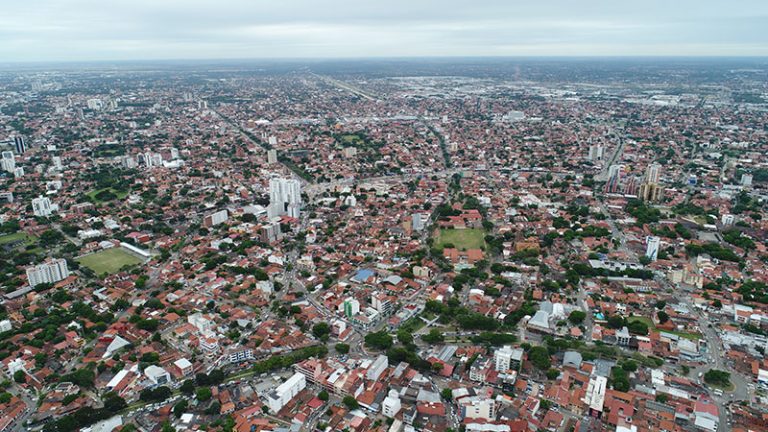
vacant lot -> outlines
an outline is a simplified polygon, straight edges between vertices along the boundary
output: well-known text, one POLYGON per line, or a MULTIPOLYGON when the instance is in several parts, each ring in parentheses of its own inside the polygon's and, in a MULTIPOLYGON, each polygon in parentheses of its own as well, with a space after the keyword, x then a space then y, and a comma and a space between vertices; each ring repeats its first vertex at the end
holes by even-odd
POLYGON ((485 231, 481 229, 443 229, 439 231, 436 241, 437 246, 441 248, 452 245, 460 250, 477 249, 483 247, 485 243, 484 239, 485 235, 485 231))
POLYGON ((85 256, 79 259, 78 262, 94 271, 97 275, 117 273, 123 267, 127 265, 137 265, 143 262, 141 259, 119 247, 115 247, 109 249, 103 250, 99 252, 85 256))

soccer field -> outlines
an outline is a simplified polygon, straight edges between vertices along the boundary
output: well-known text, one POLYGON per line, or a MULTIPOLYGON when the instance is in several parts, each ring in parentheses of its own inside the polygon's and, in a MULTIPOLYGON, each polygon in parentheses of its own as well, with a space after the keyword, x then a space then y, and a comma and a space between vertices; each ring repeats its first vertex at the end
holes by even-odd
POLYGON ((485 245, 485 231, 481 229, 442 229, 439 233, 437 240, 438 247, 445 247, 446 244, 453 244, 458 250, 479 249, 485 245))
POLYGON ((115 247, 109 249, 103 250, 99 252, 85 256, 79 259, 78 262, 94 271, 97 275, 117 273, 123 266, 130 265, 138 265, 144 261, 119 247, 115 247))

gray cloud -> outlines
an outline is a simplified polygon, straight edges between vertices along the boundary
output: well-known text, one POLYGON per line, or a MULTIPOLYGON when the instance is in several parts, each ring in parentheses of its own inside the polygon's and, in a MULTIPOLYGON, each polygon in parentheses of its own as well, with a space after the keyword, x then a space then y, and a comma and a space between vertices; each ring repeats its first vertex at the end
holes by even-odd
POLYGON ((5 1, 0 10, 0 62, 60 60, 97 60, 312 57, 551 55, 768 55, 768 3, 763 0, 647 0, 643 1, 563 0, 475 0, 388 0, 365 1, 331 0, 61 0, 5 1))

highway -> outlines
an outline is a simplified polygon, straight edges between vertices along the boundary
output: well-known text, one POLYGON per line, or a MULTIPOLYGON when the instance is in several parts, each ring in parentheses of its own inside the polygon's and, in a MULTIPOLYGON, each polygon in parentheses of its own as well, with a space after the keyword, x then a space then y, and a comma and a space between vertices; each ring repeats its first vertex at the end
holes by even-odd
POLYGON ((347 83, 329 77, 316 74, 310 72, 311 75, 329 84, 333 85, 349 92, 355 95, 363 98, 370 101, 376 101, 379 99, 371 94, 357 87, 347 83))

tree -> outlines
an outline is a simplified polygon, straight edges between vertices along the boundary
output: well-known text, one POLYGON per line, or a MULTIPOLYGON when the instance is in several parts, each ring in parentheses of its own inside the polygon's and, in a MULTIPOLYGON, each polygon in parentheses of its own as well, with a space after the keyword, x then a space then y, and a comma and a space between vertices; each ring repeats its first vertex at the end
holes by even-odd
POLYGON ((704 379, 706 383, 713 385, 724 387, 730 386, 730 373, 723 371, 715 369, 711 369, 704 374, 704 379))
POLYGON ((444 341, 444 337, 441 331, 435 328, 431 329, 427 335, 422 336, 422 341, 432 344, 440 343, 444 341))
POLYGON ((17 383, 25 383, 26 381, 26 373, 22 370, 17 370, 13 375, 14 381, 17 383))
POLYGON ((452 398, 452 390, 449 388, 445 388, 441 390, 441 395, 443 399, 450 401, 452 398))
POLYGON ((409 345, 413 343, 413 337, 411 333, 406 329, 402 328, 397 331, 396 335, 399 342, 404 345, 409 345))
POLYGON ((548 351, 545 347, 539 346, 533 346, 528 353, 528 358, 534 365, 536 367, 541 370, 548 370, 551 366, 551 361, 550 356, 548 351))
POLYGON ((212 397, 212 393, 209 387, 204 387, 196 390, 196 399, 202 402, 208 401, 212 397))
POLYGON ((623 368, 619 367, 613 367, 612 370, 611 380, 613 384, 613 388, 618 391, 627 392, 630 388, 630 384, 628 374, 623 368))
POLYGON ((314 325, 312 329, 312 333, 316 338, 320 339, 329 335, 331 331, 329 324, 325 322, 321 322, 314 325))
POLYGON ((669 316, 664 310, 660 310, 657 312, 657 316, 660 324, 663 324, 669 321, 669 316))
POLYGON ((345 354, 349 353, 350 349, 350 345, 343 343, 336 343, 335 348, 336 352, 340 354, 345 354))
POLYGON ((628 329, 631 333, 643 335, 647 335, 649 331, 646 323, 639 321, 633 321, 627 324, 628 329))
POLYGON ((614 329, 618 329, 626 325, 626 322, 624 318, 618 315, 612 315, 614 316, 610 316, 607 320, 607 323, 609 327, 614 329))
POLYGON ((176 418, 180 418, 186 411, 188 407, 188 403, 187 400, 183 399, 181 401, 174 405, 173 409, 173 413, 176 418))
POLYGON ((632 372, 636 371, 638 367, 636 362, 632 360, 627 360, 621 364, 622 369, 628 372, 632 372))
POLYGON ((327 391, 325 390, 321 390, 318 395, 318 399, 319 399, 322 401, 328 401, 329 399, 329 395, 327 391))
POLYGON ((195 390, 195 385, 193 381, 188 379, 184 381, 180 387, 180 391, 184 394, 189 395, 193 394, 195 390))
POLYGON ((359 408, 359 404, 354 397, 348 395, 344 397, 342 401, 344 405, 345 405, 351 410, 353 410, 359 408))
POLYGON ((557 378, 560 374, 560 373, 557 369, 551 368, 547 370, 546 375, 548 379, 553 380, 557 378))
POLYGON ((158 402, 163 401, 167 399, 172 395, 172 391, 167 386, 162 386, 154 389, 145 389, 140 392, 140 400, 147 402, 158 402))
POLYGON ((115 413, 124 409, 128 406, 125 400, 114 392, 110 392, 105 395, 104 402, 104 408, 110 412, 115 413))
POLYGON ((220 414, 221 408, 221 404, 216 400, 214 400, 208 407, 204 412, 208 415, 216 415, 220 414))
POLYGON ((668 398, 667 394, 661 393, 657 393, 657 394, 655 398, 656 402, 662 403, 666 403, 668 399, 668 398))
POLYGON ((391 347, 393 343, 392 337, 385 331, 376 332, 370 333, 364 337, 366 346, 377 349, 385 350, 391 347))
POLYGON ((577 325, 581 324, 584 320, 586 317, 586 313, 582 311, 578 310, 573 310, 575 311, 572 311, 568 318, 568 319, 572 324, 577 325))

